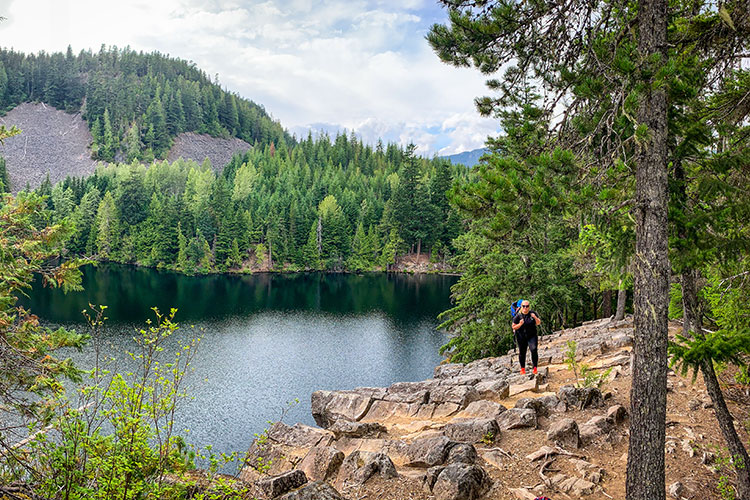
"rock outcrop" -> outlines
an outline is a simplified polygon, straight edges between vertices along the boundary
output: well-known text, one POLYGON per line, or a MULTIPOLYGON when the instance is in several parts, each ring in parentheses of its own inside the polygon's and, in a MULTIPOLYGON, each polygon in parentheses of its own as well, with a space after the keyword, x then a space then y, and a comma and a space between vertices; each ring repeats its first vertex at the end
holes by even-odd
POLYGON ((549 365, 562 362, 567 341, 573 338, 579 343, 581 354, 594 358, 599 365, 627 370, 630 358, 628 350, 632 331, 628 326, 617 328, 613 334, 603 321, 546 337, 539 352, 541 366, 538 374, 517 375, 512 354, 479 360, 465 365, 453 363, 437 366, 433 378, 421 381, 396 383, 384 388, 371 387, 337 391, 316 391, 311 396, 312 415, 320 428, 279 423, 270 428, 262 442, 256 441, 251 448, 242 476, 258 481, 261 476, 257 464, 265 465, 265 474, 276 475, 295 470, 314 481, 325 481, 345 493, 352 488, 361 488, 370 481, 415 481, 421 490, 439 500, 471 500, 481 498, 492 490, 504 497, 526 498, 534 492, 513 485, 493 484, 491 469, 504 467, 511 454, 492 445, 513 433, 544 431, 551 444, 528 456, 528 462, 545 459, 540 475, 546 478, 546 487, 578 497, 593 493, 604 474, 602 469, 583 460, 574 451, 606 438, 620 426, 628 414, 623 406, 613 405, 605 412, 602 408, 607 397, 598 389, 563 385, 556 393, 546 391, 549 365), (569 473, 546 477, 544 468, 556 457, 570 458, 569 473), (588 420, 579 422, 573 417, 586 410, 588 420))

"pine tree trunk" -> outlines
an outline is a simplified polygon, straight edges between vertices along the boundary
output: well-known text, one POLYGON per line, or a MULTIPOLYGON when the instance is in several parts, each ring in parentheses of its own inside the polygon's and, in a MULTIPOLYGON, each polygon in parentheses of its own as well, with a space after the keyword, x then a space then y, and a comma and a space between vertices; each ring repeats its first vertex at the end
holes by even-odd
POLYGON ((629 449, 627 467, 626 500, 665 500, 665 460, 666 396, 669 288, 670 268, 668 256, 667 205, 668 201, 667 150, 667 97, 663 86, 653 86, 653 78, 659 68, 666 64, 667 0, 640 0, 638 11, 638 48, 643 86, 637 117, 638 124, 647 126, 647 133, 639 142, 635 160, 636 168, 636 203, 634 209, 636 224, 636 251, 634 259, 634 305, 635 313, 629 449))
POLYGON ((620 288, 618 289, 617 304, 616 312, 615 317, 615 321, 619 321, 624 319, 625 313, 625 308, 627 297, 627 291, 624 287, 621 279, 620 284, 620 288))
POLYGON ((417 265, 419 264, 419 260, 421 252, 421 238, 419 238, 417 244, 417 265))
MULTIPOLYGON (((735 471, 737 475, 736 496, 737 500, 750 500, 750 460, 747 451, 738 435, 734 426, 733 418, 728 409, 711 360, 704 360, 701 368, 708 393, 714 406, 714 412, 732 458, 732 463, 736 464, 735 471)), ((683 328, 683 334, 689 337, 693 335, 703 337, 702 323, 697 301, 697 270, 687 269, 681 274, 684 319, 683 328)))
POLYGON ((735 429, 732 416, 727 407, 711 360, 705 360, 701 367, 708 393, 714 405, 714 411, 724 438, 728 447, 737 477, 736 490, 736 500, 750 500, 750 458, 735 429))
POLYGON ((702 326, 700 319, 698 308, 696 275, 697 273, 691 269, 686 269, 681 276, 683 308, 683 335, 690 336, 696 333, 700 334, 702 326))
POLYGON ((602 316, 605 318, 612 318, 612 290, 605 290, 603 293, 602 316))

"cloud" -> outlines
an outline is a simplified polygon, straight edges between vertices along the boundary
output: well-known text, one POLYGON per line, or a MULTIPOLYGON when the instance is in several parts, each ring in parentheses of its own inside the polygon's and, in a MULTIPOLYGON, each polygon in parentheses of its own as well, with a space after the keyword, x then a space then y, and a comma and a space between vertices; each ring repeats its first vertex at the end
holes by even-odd
POLYGON ((472 99, 487 92, 478 71, 442 64, 423 38, 432 23, 445 20, 445 13, 430 0, 411 0, 396 2, 388 0, 211 0, 122 0, 114 3, 91 0, 29 0, 0 2, 0 14, 10 19, 0 25, 0 35, 7 45, 28 52, 65 50, 69 43, 75 49, 98 49, 101 44, 165 53, 191 61, 210 75, 218 74, 223 87, 261 104, 289 130, 303 130, 317 123, 334 124, 342 129, 357 130, 368 143, 380 137, 401 142, 412 140, 427 153, 479 148, 488 134, 497 134, 497 124, 477 116, 472 99))

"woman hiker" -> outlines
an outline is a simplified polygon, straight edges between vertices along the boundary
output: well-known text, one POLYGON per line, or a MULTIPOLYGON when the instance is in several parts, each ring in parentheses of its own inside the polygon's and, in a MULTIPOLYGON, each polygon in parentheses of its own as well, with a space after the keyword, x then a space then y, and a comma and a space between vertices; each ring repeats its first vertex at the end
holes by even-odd
POLYGON ((519 311, 514 318, 512 327, 516 336, 519 350, 519 363, 521 368, 520 373, 525 374, 525 370, 527 347, 531 352, 533 368, 533 374, 537 373, 538 356, 537 347, 538 343, 537 326, 542 323, 536 312, 530 310, 530 304, 528 300, 523 300, 519 311))

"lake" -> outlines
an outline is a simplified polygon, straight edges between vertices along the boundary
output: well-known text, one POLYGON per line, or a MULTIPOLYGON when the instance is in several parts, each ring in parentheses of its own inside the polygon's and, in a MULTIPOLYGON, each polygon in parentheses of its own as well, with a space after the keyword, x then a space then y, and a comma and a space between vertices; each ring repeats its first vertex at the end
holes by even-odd
MULTIPOLYGON (((89 303, 107 305, 107 323, 102 335, 106 354, 116 359, 119 372, 131 369, 126 351, 133 350, 135 329, 144 327, 146 319, 154 317, 151 307, 158 307, 163 313, 177 307, 176 321, 183 326, 170 341, 172 346, 198 335, 201 339, 189 379, 190 400, 186 400, 177 417, 178 427, 190 429, 187 441, 198 446, 213 445, 214 452, 246 451, 255 436, 273 421, 278 420, 288 401, 299 400, 285 415, 284 422, 315 425, 310 412, 310 395, 317 389, 338 390, 366 386, 385 387, 396 381, 415 381, 431 378, 435 366, 443 360, 438 351, 448 338, 436 330, 438 314, 450 306, 450 288, 458 278, 438 275, 367 274, 361 275, 315 273, 189 276, 136 267, 105 264, 84 267, 83 292, 67 293, 37 286, 22 303, 46 322, 84 330, 86 326, 81 312, 89 303)), ((93 348, 71 355, 79 366, 87 367, 93 364, 93 348)))

